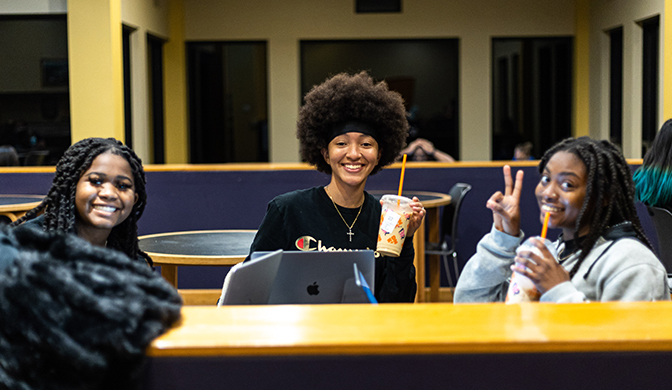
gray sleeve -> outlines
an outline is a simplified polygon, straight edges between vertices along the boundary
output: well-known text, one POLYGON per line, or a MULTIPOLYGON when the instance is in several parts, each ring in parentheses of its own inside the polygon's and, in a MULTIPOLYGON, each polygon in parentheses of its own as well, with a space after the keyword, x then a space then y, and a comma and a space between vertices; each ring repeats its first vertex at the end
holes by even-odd
POLYGON ((511 271, 510 266, 514 263, 515 251, 525 237, 522 231, 518 237, 512 236, 494 229, 494 223, 491 232, 485 235, 478 244, 476 253, 470 258, 461 274, 456 287, 454 298, 454 302, 458 303, 475 302, 489 302, 504 301, 508 287, 511 271))
MULTIPOLYGON (((670 293, 665 269, 652 252, 638 241, 631 239, 621 239, 598 261, 604 261, 603 266, 592 271, 588 280, 595 284, 597 300, 602 301, 647 301, 670 300, 670 293)), ((541 302, 554 302, 558 303, 575 302, 587 302, 588 300, 583 292, 572 283, 568 281, 552 288, 541 297, 541 302)), ((574 278, 583 277, 583 272, 579 271, 574 278)))
POLYGON ((540 297, 540 302, 570 303, 580 303, 589 301, 583 292, 579 291, 571 281, 566 281, 555 286, 549 290, 540 297))

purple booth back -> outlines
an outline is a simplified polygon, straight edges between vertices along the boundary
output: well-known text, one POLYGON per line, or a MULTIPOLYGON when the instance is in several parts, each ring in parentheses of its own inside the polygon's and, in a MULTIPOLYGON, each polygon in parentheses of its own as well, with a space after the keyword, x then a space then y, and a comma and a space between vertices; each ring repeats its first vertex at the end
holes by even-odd
MULTIPOLYGON (((226 171, 149 171, 147 175, 148 203, 143 216, 139 222, 139 235, 165 232, 214 229, 257 229, 264 215, 267 203, 277 195, 294 190, 328 184, 329 176, 312 170, 226 171)), ((457 250, 459 265, 463 265, 475 251, 479 239, 490 230, 492 222, 491 212, 485 208, 486 201, 496 191, 503 191, 502 167, 496 166, 471 167, 455 167, 419 168, 408 167, 405 176, 404 189, 447 193, 455 183, 462 182, 472 184, 472 189, 463 200, 458 230, 460 239, 457 250)), ((536 166, 511 167, 514 173, 519 169, 525 172, 521 206, 521 226, 528 236, 540 233, 539 211, 534 195, 534 189, 539 178, 536 166)), ((51 185, 54 173, 0 173, 0 194, 45 194, 51 185)), ((228 267, 179 267, 179 288, 220 288, 228 267)), ((388 168, 369 178, 366 190, 383 190, 396 189, 399 181, 400 168, 388 168)), ((638 203, 639 216, 652 244, 657 248, 657 237, 645 207, 638 203)), ((559 232, 551 230, 548 237, 555 239, 559 232)), ((448 285, 444 275, 442 285, 448 285)))

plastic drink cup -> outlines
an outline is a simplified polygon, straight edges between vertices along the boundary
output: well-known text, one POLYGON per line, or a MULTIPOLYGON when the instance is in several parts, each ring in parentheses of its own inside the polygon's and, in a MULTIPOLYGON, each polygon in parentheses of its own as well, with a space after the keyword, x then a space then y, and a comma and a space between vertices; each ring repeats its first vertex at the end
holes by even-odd
MULTIPOLYGON (((514 271, 512 274, 505 302, 508 304, 538 301, 541 295, 532 281, 527 277, 514 271)), ((532 245, 528 237, 516 250, 517 254, 523 251, 530 251, 540 256, 541 256, 541 251, 536 247, 532 245)), ((557 260, 556 248, 550 240, 538 236, 536 237, 530 237, 539 239, 544 243, 553 256, 557 260)))
POLYGON ((392 195, 384 195, 382 198, 382 210, 376 250, 382 255, 396 257, 400 256, 404 241, 407 235, 408 225, 413 213, 411 206, 410 208, 411 199, 405 197, 392 195))

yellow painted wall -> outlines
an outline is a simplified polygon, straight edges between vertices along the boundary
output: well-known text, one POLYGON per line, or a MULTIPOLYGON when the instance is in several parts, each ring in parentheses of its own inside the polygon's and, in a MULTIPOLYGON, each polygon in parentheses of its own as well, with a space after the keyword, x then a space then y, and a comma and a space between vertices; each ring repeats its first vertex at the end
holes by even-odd
POLYGON ((497 37, 574 35, 576 18, 573 2, 564 0, 468 0, 453 1, 431 0, 404 0, 402 14, 354 14, 354 0, 288 0, 278 1, 256 0, 185 0, 185 40, 266 40, 268 44, 270 157, 272 162, 293 162, 299 160, 298 145, 295 135, 297 115, 301 100, 299 80, 300 76, 299 41, 305 39, 383 39, 406 38, 460 38, 459 91, 460 146, 462 160, 489 160, 491 151, 491 65, 491 38, 497 37))
POLYGON ((672 72, 672 23, 668 24, 663 21, 672 21, 672 0, 665 0, 664 13, 661 22, 661 31, 663 35, 662 39, 663 45, 663 65, 661 75, 663 82, 663 95, 662 99, 663 107, 663 121, 672 118, 672 75, 669 73, 672 72))
POLYGON ((71 125, 71 138, 73 143, 86 137, 114 137, 120 140, 124 140, 123 78, 122 59, 121 12, 120 0, 68 0, 68 37, 71 125))
POLYGON ((165 151, 166 163, 183 163, 188 161, 188 145, 186 99, 185 47, 184 40, 184 7, 183 0, 167 0, 169 4, 169 39, 164 48, 164 83, 165 105, 165 151))
POLYGON ((589 0, 575 0, 576 12, 576 29, 574 45, 574 81, 573 136, 577 137, 589 135, 590 103, 590 91, 589 87, 590 69, 590 7, 589 0))

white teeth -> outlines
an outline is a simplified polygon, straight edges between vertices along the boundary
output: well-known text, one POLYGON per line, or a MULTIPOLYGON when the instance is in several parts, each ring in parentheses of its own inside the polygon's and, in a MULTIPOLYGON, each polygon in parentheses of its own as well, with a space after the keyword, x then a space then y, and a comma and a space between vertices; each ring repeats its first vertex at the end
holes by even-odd
POLYGON ((361 165, 350 165, 346 164, 345 167, 349 169, 357 169, 361 168, 361 165))
POLYGON ((108 206, 104 206, 96 205, 92 207, 96 208, 95 209, 107 212, 113 212, 117 209, 114 207, 108 206))
POLYGON ((558 212, 562 210, 559 208, 548 205, 542 205, 542 209, 543 211, 552 212, 558 212))

